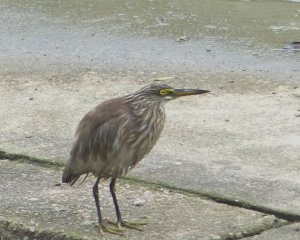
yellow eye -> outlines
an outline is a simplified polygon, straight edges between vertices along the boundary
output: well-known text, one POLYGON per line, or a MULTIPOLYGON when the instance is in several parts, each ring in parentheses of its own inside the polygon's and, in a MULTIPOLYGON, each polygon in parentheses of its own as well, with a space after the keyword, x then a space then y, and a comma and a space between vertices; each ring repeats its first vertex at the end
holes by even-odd
POLYGON ((163 89, 161 90, 160 91, 160 95, 163 96, 173 93, 174 90, 172 89, 163 89))
POLYGON ((163 96, 167 94, 167 91, 165 90, 160 90, 160 95, 163 96))

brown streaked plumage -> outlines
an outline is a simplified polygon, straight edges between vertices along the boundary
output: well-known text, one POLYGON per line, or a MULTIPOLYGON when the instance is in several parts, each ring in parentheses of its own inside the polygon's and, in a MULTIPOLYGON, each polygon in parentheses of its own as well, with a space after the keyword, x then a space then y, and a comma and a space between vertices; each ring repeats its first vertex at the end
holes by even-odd
POLYGON ((164 125, 165 119, 164 103, 172 99, 182 96, 200 94, 209 92, 210 91, 195 89, 175 89, 166 84, 151 84, 132 94, 117 98, 112 99, 102 103, 86 114, 80 122, 75 135, 75 140, 70 154, 70 158, 63 172, 62 181, 72 185, 78 180, 81 175, 92 173, 98 178, 94 185, 93 190, 98 216, 99 225, 101 234, 105 231, 116 234, 121 234, 120 225, 137 229, 136 227, 123 221, 121 215, 115 192, 115 183, 117 178, 123 176, 148 154, 156 143, 162 131, 164 125), (98 186, 100 179, 107 179, 112 178, 110 185, 110 191, 114 202, 117 218, 117 226, 120 228, 114 228, 106 226, 103 221, 100 209, 98 186))

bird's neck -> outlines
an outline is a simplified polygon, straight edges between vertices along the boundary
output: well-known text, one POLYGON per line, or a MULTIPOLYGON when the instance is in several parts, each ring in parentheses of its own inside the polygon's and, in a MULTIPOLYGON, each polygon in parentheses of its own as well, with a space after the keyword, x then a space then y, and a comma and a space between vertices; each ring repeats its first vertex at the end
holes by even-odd
POLYGON ((155 115, 157 114, 162 115, 160 114, 165 114, 165 110, 163 104, 159 103, 156 103, 150 102, 146 104, 144 104, 144 106, 142 106, 139 104, 132 103, 131 106, 135 115, 140 116, 144 116, 150 114, 150 115, 155 114, 155 115))
POLYGON ((144 97, 138 96, 128 96, 128 102, 131 108, 134 115, 138 118, 147 118, 146 116, 151 117, 149 118, 156 117, 162 117, 163 121, 165 118, 165 111, 163 102, 155 101, 152 100, 154 99, 149 99, 144 97))

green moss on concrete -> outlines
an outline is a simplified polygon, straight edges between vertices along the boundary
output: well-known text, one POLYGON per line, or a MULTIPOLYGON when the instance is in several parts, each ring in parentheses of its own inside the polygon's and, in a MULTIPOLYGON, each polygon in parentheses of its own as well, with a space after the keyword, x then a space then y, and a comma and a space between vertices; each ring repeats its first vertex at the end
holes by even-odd
POLYGON ((59 162, 55 162, 50 160, 37 158, 35 157, 29 156, 22 154, 7 153, 7 152, 0 150, 0 159, 10 159, 8 160, 23 162, 32 164, 36 164, 40 166, 47 167, 51 167, 51 168, 55 167, 59 168, 64 166, 64 164, 59 162))
POLYGON ((56 232, 54 231, 42 230, 36 230, 32 228, 27 227, 22 224, 9 220, 0 220, 0 238, 1 240, 22 239, 26 239, 30 240, 33 239, 54 240, 78 240, 83 239, 71 233, 56 232))

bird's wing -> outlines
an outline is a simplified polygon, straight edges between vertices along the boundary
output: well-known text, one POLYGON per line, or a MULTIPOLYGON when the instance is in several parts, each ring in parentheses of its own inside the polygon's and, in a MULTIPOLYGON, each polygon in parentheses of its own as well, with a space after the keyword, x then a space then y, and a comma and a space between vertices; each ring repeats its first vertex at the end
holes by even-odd
POLYGON ((108 159, 108 154, 111 154, 112 148, 122 144, 117 142, 125 135, 119 130, 124 129, 130 130, 134 125, 133 115, 131 113, 129 105, 126 104, 122 98, 116 98, 103 103, 99 105, 84 116, 79 125, 76 131, 75 138, 72 149, 70 153, 70 158, 63 172, 62 181, 73 185, 81 175, 90 172, 94 172, 97 170, 89 168, 93 164, 89 161, 99 161, 105 164, 108 159))
POLYGON ((121 99, 117 98, 103 103, 99 105, 94 109, 86 114, 80 123, 77 129, 76 133, 76 137, 71 154, 71 158, 76 159, 83 161, 87 161, 91 157, 101 158, 102 162, 106 160, 108 155, 112 150, 113 145, 118 144, 117 140, 122 140, 119 139, 122 132, 121 129, 125 129, 127 127, 130 117, 130 111, 128 111, 128 107, 121 99))

